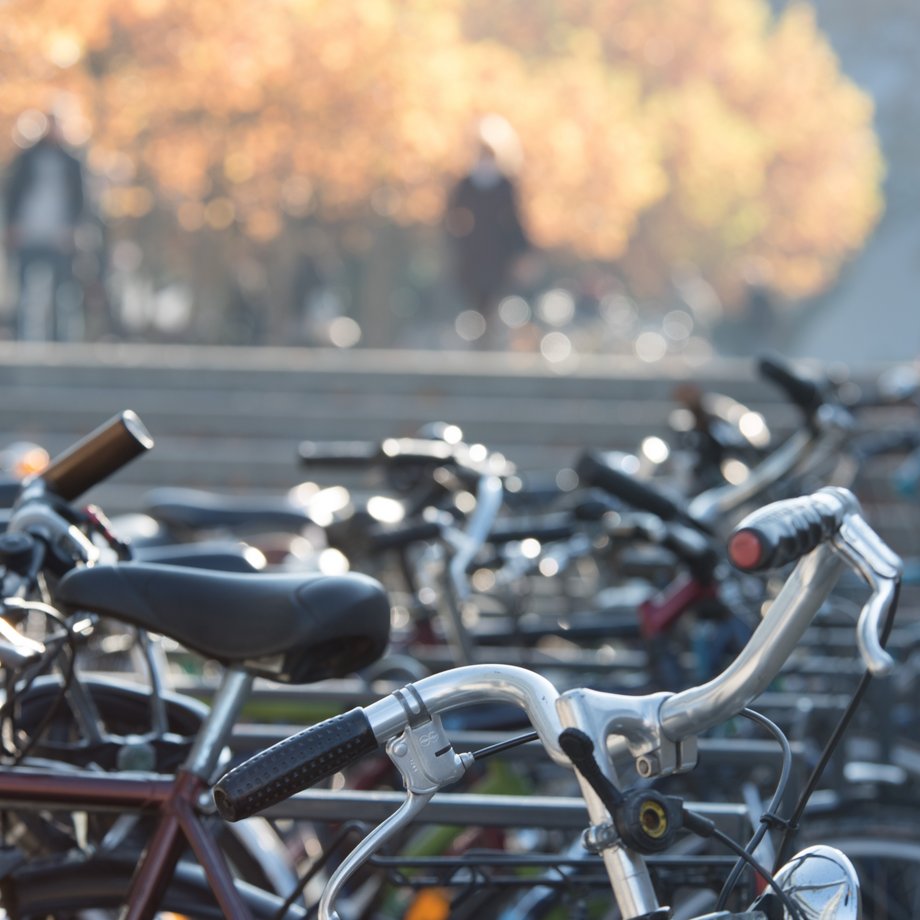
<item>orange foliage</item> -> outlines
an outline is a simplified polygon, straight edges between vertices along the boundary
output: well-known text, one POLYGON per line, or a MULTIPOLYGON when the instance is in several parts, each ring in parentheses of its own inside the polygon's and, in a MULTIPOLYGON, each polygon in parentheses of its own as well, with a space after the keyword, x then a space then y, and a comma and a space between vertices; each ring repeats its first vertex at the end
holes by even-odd
POLYGON ((323 0, 109 0, 6 0, 0 76, 0 131, 9 138, 22 110, 64 100, 74 141, 92 139, 90 163, 107 183, 103 199, 112 217, 138 217, 155 205, 174 209, 183 228, 238 226, 260 242, 281 233, 284 216, 320 215, 337 221, 372 210, 399 223, 436 223, 450 176, 462 168, 470 154, 469 126, 478 115, 497 110, 511 119, 526 154, 521 177, 529 224, 538 243, 598 259, 618 259, 641 275, 664 278, 671 264, 691 260, 714 282, 730 285, 751 258, 770 268, 775 287, 796 296, 819 290, 863 242, 879 216, 881 163, 868 99, 843 77, 808 8, 792 5, 774 23, 764 0, 352 0, 338 4, 323 0))

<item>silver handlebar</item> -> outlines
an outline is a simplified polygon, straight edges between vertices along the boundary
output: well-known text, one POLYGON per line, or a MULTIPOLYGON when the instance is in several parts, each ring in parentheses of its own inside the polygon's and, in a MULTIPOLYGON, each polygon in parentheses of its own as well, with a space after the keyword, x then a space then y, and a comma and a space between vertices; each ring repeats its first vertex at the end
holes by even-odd
MULTIPOLYGON (((570 766, 558 740, 563 729, 575 726, 590 736, 597 752, 610 752, 610 758, 601 757, 599 767, 615 783, 615 755, 628 752, 641 776, 665 775, 690 769, 696 764, 696 735, 736 714, 761 693, 776 676, 834 586, 846 562, 861 574, 873 592, 858 619, 857 644, 870 672, 887 673, 893 662, 879 641, 878 628, 894 598, 902 563, 861 518, 858 502, 846 489, 828 488, 820 492, 822 504, 836 503, 842 521, 835 535, 800 560, 743 651, 727 669, 706 684, 680 692, 633 696, 578 689, 559 693, 548 680, 526 669, 504 665, 470 665, 427 677, 371 705, 363 710, 379 742, 392 745, 394 739, 433 725, 441 738, 440 713, 466 705, 493 701, 514 703, 525 711, 552 760, 570 766)), ((601 851, 618 906, 625 919, 651 914, 660 908, 643 859, 609 832, 601 851)), ((598 796, 579 774, 578 778, 593 826, 605 831, 613 827, 612 818, 598 796)), ((438 770, 425 771, 424 758, 443 755, 438 744, 414 748, 413 769, 430 780, 438 770)), ((321 920, 334 916, 328 900, 320 914, 321 920)), ((453 757, 456 770, 463 770, 461 758, 453 757)), ((336 891, 344 880, 336 875, 336 891)), ((358 864, 350 863, 346 874, 358 864)), ((410 777, 404 772, 411 793, 410 777)), ((451 783, 459 777, 451 772, 451 783)))
POLYGON ((780 446, 750 470, 749 476, 739 483, 713 487, 697 495, 688 505, 689 513, 695 518, 710 524, 714 524, 755 499, 784 478, 802 471, 810 464, 815 466, 826 458, 834 455, 852 434, 853 423, 851 415, 841 407, 826 405, 821 407, 814 420, 815 428, 795 432, 780 446))

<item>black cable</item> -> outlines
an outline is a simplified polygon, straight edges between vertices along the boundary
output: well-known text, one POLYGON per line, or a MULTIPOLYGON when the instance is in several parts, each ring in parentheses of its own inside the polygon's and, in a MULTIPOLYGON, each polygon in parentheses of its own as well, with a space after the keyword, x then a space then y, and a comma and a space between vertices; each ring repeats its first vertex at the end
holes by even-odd
MULTIPOLYGON (((283 920, 284 916, 316 874, 324 867, 335 853, 352 833, 357 833, 363 836, 367 834, 367 825, 356 821, 350 821, 343 825, 338 833, 326 847, 320 857, 314 861, 303 875, 298 878, 294 889, 274 915, 271 920, 283 920)), ((308 917, 316 910, 316 904, 309 910, 308 917)))
POLYGON ((785 910, 793 920, 806 920, 800 908, 775 880, 770 872, 757 861, 755 857, 729 836, 717 828, 713 822, 706 818, 684 808, 683 813, 684 827, 702 837, 714 837, 754 869, 756 873, 762 877, 773 890, 782 903, 785 910))
POLYGON ((474 760, 480 760, 507 750, 535 740, 538 740, 539 736, 537 732, 533 731, 508 740, 496 743, 473 753, 474 760))
POLYGON ((722 831, 714 829, 713 836, 734 852, 754 869, 770 886, 780 899, 785 909, 794 920, 806 920, 801 909, 774 879, 770 872, 766 869, 749 853, 743 847, 722 831))
MULTIPOLYGON (((863 674, 851 700, 826 744, 822 753, 794 807, 787 821, 777 853, 775 865, 775 870, 784 862, 800 820, 810 798, 817 786, 826 767, 850 723, 860 702, 867 691, 873 676, 867 669, 863 674)), ((883 648, 887 641, 892 629, 899 600, 901 585, 899 578, 880 635, 880 641, 883 648)))
POLYGON ((11 728, 11 739, 15 748, 11 753, 13 766, 20 763, 31 751, 57 714, 74 679, 77 652, 76 641, 73 631, 63 616, 49 606, 42 604, 28 604, 23 607, 38 612, 56 622, 63 630, 64 643, 56 649, 48 657, 51 665, 65 647, 68 651, 67 666, 63 672, 62 683, 56 697, 22 747, 17 746, 14 716, 16 700, 18 696, 28 691, 43 669, 44 664, 27 680, 24 686, 11 692, 1 710, 9 720, 11 728))
POLYGON ((15 688, 16 678, 14 672, 7 672, 4 681, 5 688, 4 697, 6 702, 0 708, 0 749, 5 756, 12 757, 15 750, 14 729, 11 706, 15 695, 15 688), (8 736, 13 747, 7 747, 6 740, 8 736))
MULTIPOLYGON (((780 728, 765 716, 749 708, 745 708, 739 714, 767 729, 779 743, 782 749, 782 766, 777 785, 766 812, 761 818, 761 822, 745 849, 747 853, 753 855, 769 829, 769 819, 776 820, 777 810, 784 797, 791 773, 792 765, 792 751, 787 738, 780 728)), ((725 882, 715 906, 716 911, 724 910, 727 901, 747 863, 744 859, 739 858, 725 882)))

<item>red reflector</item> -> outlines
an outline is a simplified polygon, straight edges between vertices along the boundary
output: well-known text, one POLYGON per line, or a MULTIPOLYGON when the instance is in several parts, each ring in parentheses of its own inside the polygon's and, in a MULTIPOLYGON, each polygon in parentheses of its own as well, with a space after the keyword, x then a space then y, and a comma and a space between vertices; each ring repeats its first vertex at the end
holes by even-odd
POLYGON ((760 563, 763 553, 763 549, 759 538, 754 531, 744 530, 733 535, 729 540, 728 551, 731 561, 738 567, 742 569, 753 569, 760 563))

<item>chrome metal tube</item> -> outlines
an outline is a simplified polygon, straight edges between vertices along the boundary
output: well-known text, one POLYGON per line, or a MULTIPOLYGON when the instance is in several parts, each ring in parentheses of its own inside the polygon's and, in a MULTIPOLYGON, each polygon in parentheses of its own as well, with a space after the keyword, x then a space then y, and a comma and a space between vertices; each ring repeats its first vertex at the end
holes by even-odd
POLYGON ((550 756, 558 762, 567 764, 568 760, 559 747, 558 739, 562 728, 554 706, 559 692, 546 678, 524 668, 502 665, 471 665, 436 674, 409 685, 404 690, 363 708, 378 740, 383 742, 402 730, 408 723, 409 715, 401 700, 416 697, 430 713, 434 714, 467 705, 492 701, 513 703, 525 711, 550 756))
POLYGON ((184 764, 186 770, 207 782, 212 780, 222 748, 229 740, 232 734, 234 724, 248 696, 254 679, 252 675, 241 668, 229 668, 224 674, 221 684, 214 699, 209 713, 184 764))
POLYGON ((814 434, 809 431, 799 431, 792 435, 778 448, 753 468, 743 482, 714 487, 699 494, 689 503, 689 511, 692 516, 708 522, 713 522, 751 500, 791 471, 815 449, 817 442, 814 434))
POLYGON ((659 717, 663 734, 674 742, 695 735, 730 718, 746 706, 767 687, 782 667, 839 577, 844 563, 830 546, 822 545, 800 561, 771 605, 765 617, 741 653, 727 669, 706 684, 677 693, 665 700, 661 707, 659 717))

